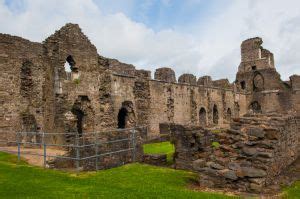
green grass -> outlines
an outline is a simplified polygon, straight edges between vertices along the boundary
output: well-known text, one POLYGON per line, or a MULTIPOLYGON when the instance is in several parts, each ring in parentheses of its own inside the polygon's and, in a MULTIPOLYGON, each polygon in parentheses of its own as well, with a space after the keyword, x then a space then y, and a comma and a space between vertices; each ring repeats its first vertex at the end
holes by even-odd
POLYGON ((158 143, 154 143, 148 144, 143 145, 144 153, 147 154, 167 154, 167 159, 168 163, 172 163, 173 159, 173 155, 175 151, 175 149, 174 145, 169 142, 162 142, 158 143))
POLYGON ((116 168, 102 171, 77 174, 35 167, 24 163, 18 164, 15 156, 0 152, 0 198, 111 198, 192 198, 229 198, 228 196, 217 194, 193 191, 188 189, 187 187, 191 180, 196 178, 195 174, 189 172, 140 164, 131 164, 116 168))
POLYGON ((284 193, 283 198, 292 199, 299 199, 300 197, 300 181, 296 181, 298 182, 295 182, 292 186, 284 188, 284 193))

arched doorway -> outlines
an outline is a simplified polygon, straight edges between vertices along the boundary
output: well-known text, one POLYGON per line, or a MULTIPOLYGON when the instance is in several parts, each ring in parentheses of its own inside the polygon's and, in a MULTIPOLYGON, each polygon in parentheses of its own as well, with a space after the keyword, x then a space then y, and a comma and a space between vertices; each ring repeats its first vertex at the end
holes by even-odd
POLYGON ((123 108, 120 109, 118 115, 118 128, 125 128, 126 126, 126 121, 128 114, 128 113, 127 109, 123 107, 123 108))
POLYGON ((218 114, 218 110, 217 105, 214 105, 213 108, 213 122, 214 124, 218 124, 219 117, 218 114))
POLYGON ((232 113, 230 108, 228 108, 226 112, 226 118, 228 122, 230 122, 232 117, 232 113))
POLYGON ((76 117, 76 127, 78 134, 80 137, 82 136, 84 132, 93 132, 94 130, 94 111, 93 111, 90 99, 86 96, 78 96, 73 106, 71 111, 76 117))
POLYGON ((133 103, 130 101, 124 101, 122 104, 121 108, 119 109, 118 116, 118 128, 129 128, 135 126, 135 116, 134 112, 133 103))
POLYGON ((205 108, 201 107, 199 113, 199 122, 201 127, 205 127, 207 125, 206 112, 205 108))
POLYGON ((253 111, 255 113, 261 113, 262 112, 261 105, 256 101, 255 101, 251 103, 249 107, 249 109, 253 111))

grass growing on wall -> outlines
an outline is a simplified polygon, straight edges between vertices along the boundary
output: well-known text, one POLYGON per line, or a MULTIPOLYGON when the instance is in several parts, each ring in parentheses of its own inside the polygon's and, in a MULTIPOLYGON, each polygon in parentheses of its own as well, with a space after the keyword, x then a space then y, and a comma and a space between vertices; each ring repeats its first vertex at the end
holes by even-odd
POLYGON ((154 143, 148 144, 143 145, 144 153, 147 154, 167 154, 167 159, 168 163, 172 163, 173 159, 173 155, 175 151, 175 149, 174 145, 169 142, 162 142, 158 143, 154 143))
POLYGON ((210 198, 229 198, 231 197, 219 194, 191 191, 187 187, 191 179, 195 179, 195 174, 189 172, 140 164, 131 164, 116 168, 102 171, 82 173, 78 174, 40 168, 26 164, 16 164, 17 159, 15 156, 0 152, 0 198, 110 198, 128 198, 132 199, 137 198, 210 198))

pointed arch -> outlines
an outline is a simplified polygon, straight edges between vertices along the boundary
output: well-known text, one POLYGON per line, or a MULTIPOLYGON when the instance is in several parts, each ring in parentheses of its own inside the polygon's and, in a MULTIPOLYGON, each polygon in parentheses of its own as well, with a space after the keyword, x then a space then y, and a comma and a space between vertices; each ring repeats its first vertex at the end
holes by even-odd
POLYGON ((206 111, 204 107, 201 107, 199 111, 199 123, 201 127, 206 127, 207 123, 207 120, 206 111))
POLYGON ((218 124, 219 121, 217 120, 219 120, 218 109, 217 105, 214 105, 213 108, 213 112, 212 110, 213 114, 213 122, 214 124, 218 124))

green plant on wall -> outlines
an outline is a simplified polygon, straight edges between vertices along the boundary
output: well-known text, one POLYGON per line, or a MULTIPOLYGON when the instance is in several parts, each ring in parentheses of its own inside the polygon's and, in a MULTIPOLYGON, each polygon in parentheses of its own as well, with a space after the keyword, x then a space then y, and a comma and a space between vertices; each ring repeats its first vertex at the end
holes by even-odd
POLYGON ((212 142, 212 144, 211 144, 213 148, 219 148, 220 147, 220 143, 218 142, 212 142))
POLYGON ((75 79, 73 80, 76 85, 78 85, 80 83, 80 79, 75 79))

